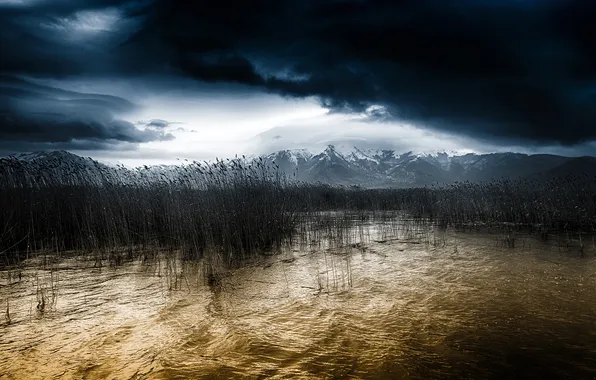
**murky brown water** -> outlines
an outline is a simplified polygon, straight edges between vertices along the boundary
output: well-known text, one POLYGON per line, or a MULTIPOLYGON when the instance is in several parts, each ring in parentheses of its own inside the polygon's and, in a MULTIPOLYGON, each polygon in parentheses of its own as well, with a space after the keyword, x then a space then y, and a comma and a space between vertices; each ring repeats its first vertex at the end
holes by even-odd
MULTIPOLYGON (((322 250, 293 250, 229 274, 218 291, 204 286, 198 266, 131 263, 115 268, 92 269, 92 263, 73 258, 65 259, 45 270, 33 262, 24 268, 20 282, 0 288, 0 301, 4 310, 8 298, 10 322, 0 326, 0 378, 19 379, 56 378, 117 379, 140 378, 162 379, 185 378, 354 378, 424 379, 441 378, 500 379, 547 378, 596 379, 596 261, 592 246, 581 259, 572 248, 563 250, 528 238, 515 249, 500 247, 492 236, 472 234, 449 235, 446 244, 426 244, 410 240, 369 241, 363 250, 355 246, 348 255, 322 250), (48 300, 42 313, 36 309, 41 291, 48 300)), ((7 270, 0 274, 3 286, 9 281, 7 270)))

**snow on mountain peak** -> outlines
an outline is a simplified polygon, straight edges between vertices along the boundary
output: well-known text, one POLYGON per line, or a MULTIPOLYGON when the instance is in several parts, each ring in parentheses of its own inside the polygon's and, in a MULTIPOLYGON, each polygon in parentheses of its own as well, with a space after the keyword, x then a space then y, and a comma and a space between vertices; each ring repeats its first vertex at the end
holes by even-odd
POLYGON ((291 150, 287 150, 286 153, 289 159, 294 165, 298 165, 298 163, 301 159, 305 161, 310 159, 313 155, 309 150, 305 149, 293 149, 291 150))
POLYGON ((438 158, 443 157, 450 158, 463 155, 470 153, 474 153, 473 151, 467 150, 442 150, 439 149, 435 150, 429 150, 422 152, 409 152, 413 155, 417 157, 432 158, 438 158))

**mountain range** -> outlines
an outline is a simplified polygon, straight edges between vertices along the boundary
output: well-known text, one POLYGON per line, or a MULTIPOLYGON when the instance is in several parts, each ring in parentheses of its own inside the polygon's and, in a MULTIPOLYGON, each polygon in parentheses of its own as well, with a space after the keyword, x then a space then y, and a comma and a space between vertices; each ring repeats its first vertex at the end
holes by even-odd
MULTIPOLYGON (((292 179, 309 182, 318 182, 335 185, 356 185, 364 187, 416 187, 437 184, 448 184, 460 181, 478 182, 509 178, 545 179, 570 175, 581 175, 596 176, 596 158, 587 156, 581 157, 570 157, 542 154, 531 155, 518 153, 462 154, 441 151, 429 153, 399 153, 392 150, 376 150, 338 147, 330 145, 318 153, 303 149, 293 150, 283 150, 257 157, 253 156, 245 159, 248 163, 261 158, 268 163, 277 166, 292 179)), ((184 173, 184 165, 166 165, 144 166, 133 169, 101 163, 89 158, 62 151, 20 154, 0 160, 0 173, 6 178, 13 178, 35 171, 39 181, 44 182, 59 178, 60 183, 77 183, 96 184, 107 178, 116 179, 120 182, 171 180, 184 173)))
POLYGON ((344 185, 359 185, 365 187, 411 187, 452 183, 460 181, 476 182, 507 178, 511 179, 516 178, 546 179, 568 175, 585 175, 596 176, 596 158, 587 156, 581 157, 568 157, 544 154, 531 155, 518 153, 462 154, 441 151, 429 153, 399 153, 392 150, 367 150, 354 147, 346 148, 329 145, 324 151, 315 153, 304 150, 283 150, 265 156, 268 161, 276 163, 284 172, 296 176, 299 180, 344 185))

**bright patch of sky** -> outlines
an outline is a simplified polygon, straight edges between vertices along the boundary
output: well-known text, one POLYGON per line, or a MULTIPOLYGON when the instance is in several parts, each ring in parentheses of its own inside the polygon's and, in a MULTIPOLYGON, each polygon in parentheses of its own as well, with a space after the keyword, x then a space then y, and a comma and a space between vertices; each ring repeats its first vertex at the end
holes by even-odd
MULTIPOLYGON (((176 137, 172 140, 140 144, 137 149, 126 149, 110 151, 86 151, 74 152, 109 162, 117 162, 132 166, 147 164, 162 164, 176 163, 180 160, 212 160, 216 158, 230 158, 236 156, 265 154, 284 149, 306 149, 318 153, 330 144, 350 148, 354 146, 364 149, 392 149, 400 153, 411 151, 418 152, 446 151, 454 153, 485 153, 499 151, 577 155, 580 150, 556 146, 535 148, 519 146, 497 146, 461 136, 457 136, 383 118, 386 111, 383 106, 371 106, 363 114, 348 114, 330 113, 314 98, 303 99, 282 97, 275 94, 259 92, 241 86, 182 82, 178 85, 177 78, 154 78, 149 86, 141 78, 116 81, 109 79, 92 81, 76 78, 59 83, 61 88, 80 92, 108 94, 128 99, 139 106, 138 110, 128 114, 117 116, 142 128, 152 120, 168 121, 165 130, 176 137)), ((587 144, 582 151, 596 153, 596 146, 587 144)), ((44 81, 51 86, 59 82, 44 81)))

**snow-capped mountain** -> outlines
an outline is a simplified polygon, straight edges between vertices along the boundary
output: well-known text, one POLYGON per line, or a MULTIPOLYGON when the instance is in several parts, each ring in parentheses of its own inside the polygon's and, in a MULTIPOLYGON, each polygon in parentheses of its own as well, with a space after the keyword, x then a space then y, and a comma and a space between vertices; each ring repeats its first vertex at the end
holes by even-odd
MULTIPOLYGON (((479 182, 495 179, 524 177, 543 178, 557 173, 561 176, 561 170, 556 169, 572 161, 581 162, 582 173, 596 175, 596 158, 590 157, 571 158, 545 154, 531 155, 516 153, 503 153, 481 154, 439 151, 431 152, 411 152, 399 153, 392 150, 367 150, 356 147, 338 147, 330 145, 320 153, 288 150, 276 152, 265 156, 268 161, 277 163, 287 174, 296 174, 299 180, 332 184, 359 185, 369 187, 402 187, 430 185, 436 183, 453 183, 459 181, 479 182)), ((578 174, 567 164, 568 169, 565 173, 578 174)))
MULTIPOLYGON (((276 165, 292 179, 309 182, 319 182, 336 185, 357 185, 365 187, 412 187, 436 184, 446 184, 462 181, 478 182, 496 179, 521 177, 541 179, 569 175, 583 175, 596 176, 596 157, 580 157, 572 158, 545 154, 533 155, 510 153, 479 154, 441 151, 424 153, 405 152, 399 153, 392 150, 373 150, 330 145, 319 153, 306 150, 283 150, 259 157, 248 157, 243 160, 248 164, 258 159, 276 165)), ((57 183, 61 184, 144 183, 186 181, 195 181, 198 177, 196 164, 183 162, 179 165, 165 165, 143 166, 132 169, 104 164, 87 157, 83 157, 63 151, 20 154, 0 159, 0 177, 5 185, 13 186, 26 185, 33 181, 38 184, 57 183)))

